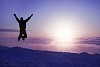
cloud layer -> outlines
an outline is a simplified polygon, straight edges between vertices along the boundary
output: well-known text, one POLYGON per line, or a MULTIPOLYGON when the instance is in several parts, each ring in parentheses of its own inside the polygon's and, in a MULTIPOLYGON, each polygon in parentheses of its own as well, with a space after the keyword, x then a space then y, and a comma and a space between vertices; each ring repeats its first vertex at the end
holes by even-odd
POLYGON ((0 29, 0 32, 19 32, 19 30, 15 29, 0 29))
POLYGON ((91 44, 100 45, 100 37, 92 37, 88 38, 81 38, 77 39, 79 40, 79 44, 91 44))

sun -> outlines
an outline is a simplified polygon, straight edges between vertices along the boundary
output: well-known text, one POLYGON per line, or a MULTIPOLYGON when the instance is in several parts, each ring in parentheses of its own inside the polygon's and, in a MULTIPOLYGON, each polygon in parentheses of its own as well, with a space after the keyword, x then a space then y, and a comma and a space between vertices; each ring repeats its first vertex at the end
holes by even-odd
POLYGON ((61 42, 67 42, 71 41, 72 37, 72 33, 68 28, 61 26, 60 27, 59 26, 55 32, 55 36, 56 40, 57 40, 61 42))
POLYGON ((71 26, 66 24, 61 24, 63 23, 56 25, 53 29, 53 34, 52 32, 53 36, 54 42, 56 49, 58 49, 62 51, 67 49, 71 50, 72 47, 73 49, 74 45, 73 45, 75 41, 76 35, 75 29, 71 26))
POLYGON ((56 42, 65 43, 67 43, 72 42, 75 36, 75 32, 74 31, 70 26, 63 24, 58 24, 60 25, 55 25, 57 26, 53 29, 54 31, 53 32, 54 38, 56 42))
POLYGON ((51 36, 53 39, 53 43, 57 49, 63 50, 67 48, 67 49, 71 49, 74 45, 73 45, 75 42, 76 41, 75 38, 77 38, 78 35, 77 30, 78 30, 76 26, 71 23, 75 22, 76 21, 72 20, 72 18, 65 19, 68 17, 62 16, 56 16, 58 17, 54 17, 52 21, 49 22, 53 22, 55 23, 51 24, 50 29, 48 31, 51 36))

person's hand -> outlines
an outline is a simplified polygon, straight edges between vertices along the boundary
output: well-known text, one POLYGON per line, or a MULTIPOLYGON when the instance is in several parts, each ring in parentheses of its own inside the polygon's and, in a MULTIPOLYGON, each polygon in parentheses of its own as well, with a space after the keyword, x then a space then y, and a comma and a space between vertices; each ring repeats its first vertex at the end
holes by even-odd
POLYGON ((33 14, 30 15, 33 16, 33 14))
POLYGON ((16 16, 16 14, 12 14, 15 16, 16 16))

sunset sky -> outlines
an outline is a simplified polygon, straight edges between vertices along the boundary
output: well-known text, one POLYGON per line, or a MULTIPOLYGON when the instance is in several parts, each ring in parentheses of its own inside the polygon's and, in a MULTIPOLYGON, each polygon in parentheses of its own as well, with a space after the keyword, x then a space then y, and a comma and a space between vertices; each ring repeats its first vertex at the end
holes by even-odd
MULTIPOLYGON (((94 41, 96 36, 96 38, 100 37, 100 4, 100 0, 1 0, 0 3, 0 39, 1 37, 0 45, 5 43, 3 41, 3 39, 6 38, 8 44, 8 42, 9 42, 7 38, 16 38, 16 41, 18 45, 17 38, 19 34, 18 32, 19 28, 18 24, 13 15, 14 13, 19 17, 17 18, 23 17, 25 19, 31 15, 32 13, 33 15, 33 16, 29 21, 27 24, 27 29, 28 37, 49 37, 53 39, 57 39, 54 41, 65 41, 63 40, 70 41, 74 40, 74 38, 89 38, 93 37, 93 39, 94 41), (58 39, 60 40, 57 40, 58 39)), ((93 43, 94 54, 97 50, 98 54, 100 52, 99 48, 100 48, 100 43, 99 41, 99 46, 98 45, 94 45, 94 43, 93 43), (95 48, 97 49, 94 49, 95 48)), ((40 48, 46 50, 50 50, 48 49, 51 47, 50 45, 46 47, 46 49, 43 48, 45 47, 37 46, 39 47, 34 49, 40 49, 40 48)), ((92 53, 93 51, 90 50, 90 53, 92 53)), ((86 44, 90 44, 91 43, 84 43, 86 44)), ((50 49, 51 50, 56 50, 54 49, 50 49)), ((31 39, 27 40, 30 41, 30 40, 31 39)), ((83 46, 82 44, 81 48, 83 46)), ((88 49, 87 52, 89 52, 88 49)), ((86 46, 85 48, 87 49, 86 46)), ((29 41, 28 43, 30 43, 29 41)), ((46 44, 48 44, 47 42, 46 44)), ((76 52, 78 52, 77 50, 76 52)), ((100 41, 99 39, 98 40, 100 41)), ((90 46, 91 47, 90 45, 88 47, 90 46)))

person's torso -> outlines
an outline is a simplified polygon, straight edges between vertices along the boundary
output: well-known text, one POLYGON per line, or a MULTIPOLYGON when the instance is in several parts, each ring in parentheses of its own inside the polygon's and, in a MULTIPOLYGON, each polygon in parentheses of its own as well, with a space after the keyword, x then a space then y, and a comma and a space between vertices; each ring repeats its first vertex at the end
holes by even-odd
POLYGON ((26 23, 24 19, 23 21, 21 20, 20 19, 19 24, 20 30, 25 30, 26 28, 26 23))

